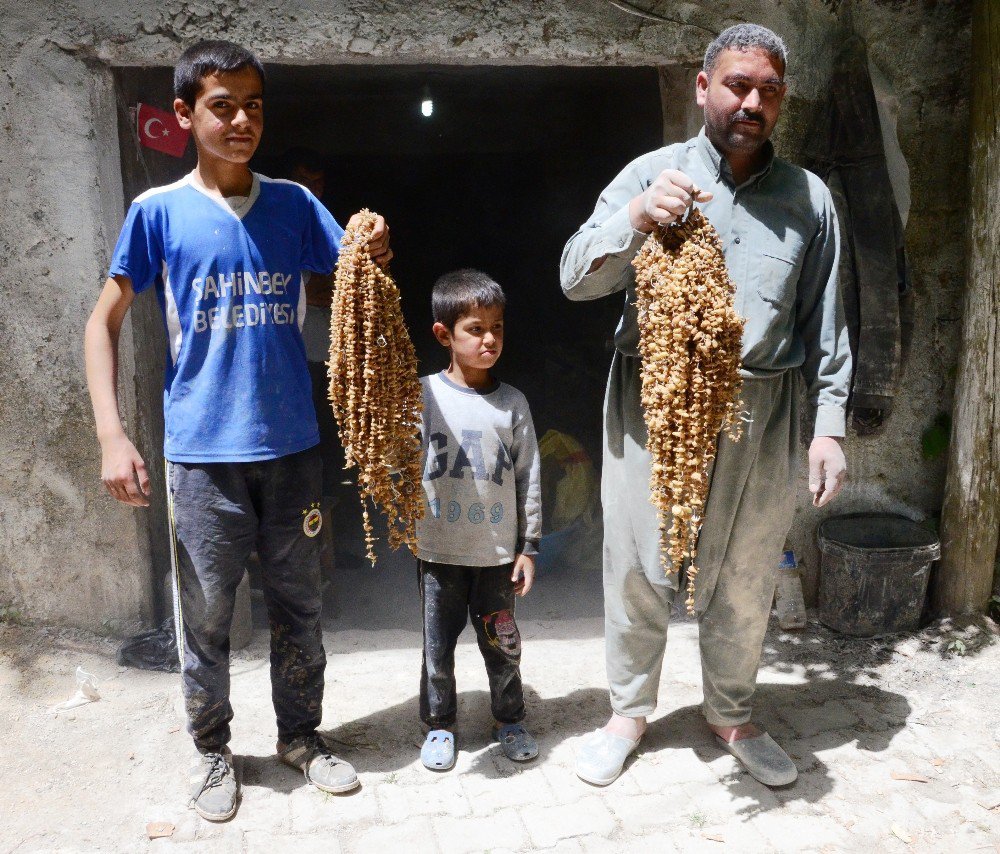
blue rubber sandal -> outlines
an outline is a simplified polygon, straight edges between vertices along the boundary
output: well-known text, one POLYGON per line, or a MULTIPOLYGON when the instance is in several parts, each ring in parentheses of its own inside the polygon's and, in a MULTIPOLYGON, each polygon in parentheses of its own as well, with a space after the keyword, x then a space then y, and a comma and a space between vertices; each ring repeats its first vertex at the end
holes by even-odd
POLYGON ((494 738, 498 741, 505 756, 512 761, 522 762, 535 758, 538 754, 538 747, 535 740, 520 723, 502 725, 494 729, 494 738))
POLYGON ((420 755, 423 765, 430 770, 437 771, 448 771, 455 765, 455 750, 454 735, 449 731, 440 729, 429 731, 422 747, 420 755))

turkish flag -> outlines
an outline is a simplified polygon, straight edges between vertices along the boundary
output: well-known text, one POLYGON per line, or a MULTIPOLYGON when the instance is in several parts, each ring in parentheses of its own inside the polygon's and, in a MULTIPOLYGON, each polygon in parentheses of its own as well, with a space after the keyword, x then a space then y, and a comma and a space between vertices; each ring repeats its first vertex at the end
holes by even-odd
POLYGON ((142 145, 175 157, 183 157, 190 132, 181 128, 177 121, 175 114, 149 105, 139 103, 137 113, 137 129, 139 140, 142 145))

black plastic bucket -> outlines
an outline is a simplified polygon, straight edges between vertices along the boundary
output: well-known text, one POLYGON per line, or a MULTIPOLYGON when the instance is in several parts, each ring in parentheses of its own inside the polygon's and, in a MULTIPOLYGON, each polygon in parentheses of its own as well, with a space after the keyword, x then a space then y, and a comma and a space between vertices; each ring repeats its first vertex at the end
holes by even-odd
POLYGON ((819 547, 822 553, 819 604, 821 622, 836 631, 855 636, 870 637, 918 629, 926 593, 931 565, 940 555, 940 544, 934 532, 907 518, 891 514, 849 514, 830 518, 821 523, 818 530, 819 547))

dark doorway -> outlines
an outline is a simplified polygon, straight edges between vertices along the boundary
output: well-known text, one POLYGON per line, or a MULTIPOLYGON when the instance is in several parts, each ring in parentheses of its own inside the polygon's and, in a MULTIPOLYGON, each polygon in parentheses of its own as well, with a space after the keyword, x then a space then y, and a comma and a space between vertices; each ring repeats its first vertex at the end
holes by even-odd
MULTIPOLYGON (((280 178, 285 168, 283 155, 295 146, 313 148, 327 169, 325 201, 341 224, 362 206, 376 209, 390 223, 395 254, 391 269, 402 291, 404 309, 423 374, 444 368, 446 356, 431 336, 430 290, 438 275, 458 267, 479 267, 494 276, 508 292, 507 341, 497 374, 528 395, 539 438, 552 429, 577 439, 599 472, 602 399, 613 333, 621 308, 621 295, 590 303, 570 303, 559 290, 558 267, 562 245, 590 213, 601 189, 633 158, 662 144, 661 102, 657 69, 463 66, 269 66, 264 140, 253 165, 256 170, 280 178), (420 109, 427 99, 434 105, 428 117, 420 109)), ((400 624, 401 613, 417 615, 411 557, 388 557, 374 573, 356 560, 362 553, 356 495, 347 487, 333 519, 338 539, 338 570, 331 584, 334 623, 372 628, 400 624), (387 585, 387 573, 405 583, 387 585)), ((525 603, 527 613, 558 617, 597 616, 600 611, 600 536, 582 553, 549 566, 550 574, 525 603)), ((127 115, 122 121, 123 169, 127 199, 150 186, 175 180, 194 164, 191 150, 183 161, 137 147, 127 115)), ((129 69, 118 72, 124 111, 138 101, 169 107, 169 69, 129 69)), ((162 375, 162 346, 145 320, 137 344, 137 363, 145 382, 162 375)), ((560 472, 549 465, 544 500, 550 504, 560 472)), ((156 446, 155 426, 149 426, 149 443, 156 446)))

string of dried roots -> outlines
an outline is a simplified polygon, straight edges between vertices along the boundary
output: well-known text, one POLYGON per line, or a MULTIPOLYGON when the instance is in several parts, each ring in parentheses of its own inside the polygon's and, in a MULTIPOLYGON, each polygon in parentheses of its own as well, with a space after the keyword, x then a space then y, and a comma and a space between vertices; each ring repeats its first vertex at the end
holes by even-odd
POLYGON ((710 467, 715 457, 719 432, 725 428, 733 440, 741 438, 740 403, 740 361, 743 320, 735 312, 733 300, 735 289, 729 277, 718 234, 698 209, 693 209, 684 222, 656 228, 634 259, 641 358, 642 400, 652 466, 650 485, 652 500, 658 511, 661 554, 673 574, 687 563, 687 612, 694 609, 697 545, 708 492, 710 467))
POLYGON ((398 288, 390 275, 372 260, 367 247, 377 216, 366 208, 344 234, 337 266, 332 310, 330 357, 328 365, 329 395, 345 452, 347 469, 357 465, 367 556, 375 564, 373 525, 369 517, 368 498, 378 505, 387 516, 389 541, 393 549, 404 543, 416 553, 416 522, 422 515, 420 451, 421 388, 414 349, 403 319, 398 288))

